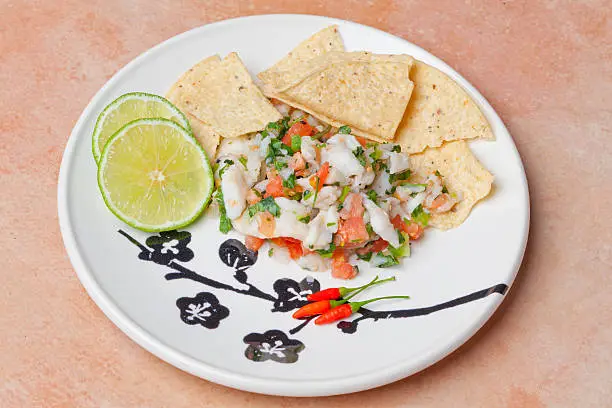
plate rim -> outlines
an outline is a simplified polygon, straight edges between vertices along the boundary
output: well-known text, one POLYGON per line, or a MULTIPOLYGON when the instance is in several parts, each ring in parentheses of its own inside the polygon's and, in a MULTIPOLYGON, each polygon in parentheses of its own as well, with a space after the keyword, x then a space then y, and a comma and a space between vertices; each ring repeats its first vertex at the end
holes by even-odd
POLYGON ((526 215, 523 230, 523 240, 512 268, 514 272, 506 284, 511 289, 522 263, 529 235, 530 217, 530 201, 527 177, 521 157, 510 133, 496 111, 474 86, 445 62, 421 47, 405 39, 373 27, 347 20, 310 14, 260 14, 223 20, 196 27, 167 39, 144 51, 118 70, 92 97, 80 115, 71 132, 63 153, 58 178, 58 219, 63 242, 73 268, 87 293, 102 311, 119 329, 140 346, 162 360, 195 376, 229 387, 263 394, 285 396, 323 396, 345 394, 379 387, 415 374, 447 357, 474 336, 492 316, 507 295, 493 302, 481 315, 479 319, 475 319, 468 329, 455 336, 445 350, 433 350, 422 355, 409 366, 401 362, 385 370, 355 376, 345 379, 329 381, 302 381, 259 378, 241 374, 207 364, 187 355, 157 339, 113 303, 110 297, 98 283, 83 257, 76 238, 68 208, 68 180, 78 136, 83 130, 85 120, 107 89, 120 79, 124 72, 142 63, 147 56, 190 36, 196 36, 203 32, 246 20, 255 20, 263 18, 296 18, 317 19, 333 24, 353 25, 361 30, 370 31, 408 43, 430 58, 444 72, 450 75, 476 99, 480 108, 487 111, 488 119, 494 120, 509 136, 517 157, 523 179, 521 184, 524 190, 526 215))

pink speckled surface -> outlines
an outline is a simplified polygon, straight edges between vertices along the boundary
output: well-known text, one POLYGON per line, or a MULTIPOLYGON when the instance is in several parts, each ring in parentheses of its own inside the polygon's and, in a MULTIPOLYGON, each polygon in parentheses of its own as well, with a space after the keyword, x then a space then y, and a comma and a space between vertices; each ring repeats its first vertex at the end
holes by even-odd
POLYGON ((299 407, 407 406, 430 407, 612 407, 612 180, 612 7, 609 1, 357 1, 220 0, 186 1, 1 1, 0 6, 0 239, 4 263, 0 271, 0 407, 159 407, 200 406, 299 407), (277 12, 311 13, 338 17, 370 25, 403 37, 441 57, 474 84, 495 107, 513 135, 525 163, 532 199, 531 238, 518 280, 500 310, 476 337, 448 358, 418 375, 379 389, 347 396, 302 400, 254 395, 212 384, 179 371, 135 345, 101 313, 82 288, 65 254, 57 222, 56 187, 61 155, 72 126, 91 97, 115 71, 150 46, 190 28, 235 16, 277 12))

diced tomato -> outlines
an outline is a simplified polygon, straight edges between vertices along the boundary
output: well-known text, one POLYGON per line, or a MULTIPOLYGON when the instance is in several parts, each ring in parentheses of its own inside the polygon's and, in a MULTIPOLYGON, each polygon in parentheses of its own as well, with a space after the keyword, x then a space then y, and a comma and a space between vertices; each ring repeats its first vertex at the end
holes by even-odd
POLYGON ((356 252, 361 255, 363 255, 367 254, 371 252, 380 252, 387 248, 389 244, 389 243, 381 238, 380 238, 375 241, 369 244, 365 247, 357 249, 356 252))
POLYGON ((289 168, 290 168, 296 172, 299 171, 304 170, 306 167, 306 162, 301 152, 297 152, 289 159, 288 164, 289 168))
POLYGON ((396 215, 391 221, 395 229, 399 230, 408 234, 411 240, 418 240, 422 235, 424 231, 422 226, 415 222, 407 221, 409 222, 404 222, 400 216, 401 215, 396 215))
POLYGON ((325 183, 328 177, 330 167, 329 162, 324 162, 321 166, 317 173, 317 177, 319 178, 319 191, 325 183))
POLYGON ((245 246, 250 250, 255 252, 259 250, 263 244, 264 244, 265 240, 254 236, 247 235, 245 241, 245 246))
POLYGON ((355 136, 355 139, 361 144, 363 148, 366 148, 367 140, 365 138, 357 136, 355 136))
POLYGON ((291 138, 293 135, 306 136, 311 136, 315 129, 311 126, 306 122, 306 121, 302 120, 297 122, 290 127, 285 134, 282 139, 282 143, 288 146, 291 146, 291 138))
POLYGON ((354 278, 357 274, 357 269, 352 265, 348 263, 348 256, 346 251, 342 249, 338 249, 333 252, 332 258, 332 277, 339 279, 350 279, 354 278))
POLYGON ((411 240, 417 240, 423 235, 424 229, 421 225, 415 222, 411 222, 407 227, 407 231, 406 231, 409 236, 411 240))
POLYGON ((274 235, 275 229, 275 224, 276 222, 274 217, 271 213, 266 211, 267 212, 262 212, 258 214, 258 231, 266 237, 270 237, 274 235))
POLYGON ((271 175, 271 173, 268 177, 268 183, 266 187, 266 191, 265 198, 270 196, 275 197, 280 197, 284 196, 284 192, 282 182, 282 178, 278 174, 271 175))
POLYGON ((362 199, 360 195, 355 193, 350 193, 345 199, 343 209, 339 213, 340 217, 344 219, 353 218, 353 217, 362 218, 365 210, 362 203, 362 199))
POLYGON ((340 220, 337 233, 334 237, 334 243, 338 246, 348 247, 350 245, 358 243, 362 243, 368 239, 369 237, 363 218, 359 217, 352 217, 345 220, 340 220))
POLYGON ((288 249, 290 257, 294 260, 302 257, 304 253, 301 241, 294 238, 288 237, 281 237, 277 238, 273 238, 272 241, 275 244, 288 249))

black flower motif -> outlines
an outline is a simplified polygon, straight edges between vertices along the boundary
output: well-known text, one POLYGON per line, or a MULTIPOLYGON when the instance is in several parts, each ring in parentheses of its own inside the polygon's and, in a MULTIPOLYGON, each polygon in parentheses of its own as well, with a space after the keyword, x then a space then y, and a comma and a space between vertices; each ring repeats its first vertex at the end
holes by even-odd
POLYGON ((281 363, 295 363, 299 358, 298 354, 306 347, 303 343, 294 339, 289 339, 285 333, 279 330, 269 330, 262 334, 258 333, 251 333, 244 337, 243 342, 249 345, 245 351, 246 358, 255 362, 260 362, 270 360, 281 363))
POLYGON ((285 312, 302 307, 303 306, 308 303, 306 296, 320 290, 320 285, 318 281, 312 277, 308 276, 298 283, 294 280, 285 278, 276 280, 273 287, 278 296, 274 304, 272 311, 275 312, 285 312))
POLYGON ((167 265, 174 260, 185 262, 190 261, 194 256, 193 251, 187 247, 191 240, 191 233, 184 231, 174 231, 159 232, 159 235, 151 236, 145 241, 146 245, 153 250, 149 251, 143 251, 139 254, 139 258, 145 260, 149 260, 162 265, 167 265))
POLYGON ((218 327, 221 320, 229 316, 229 309, 219 303, 218 299, 214 294, 207 292, 201 292, 192 298, 188 297, 179 298, 176 303, 181 312, 180 317, 187 324, 192 325, 199 324, 209 329, 214 329, 218 327))
POLYGON ((352 334, 356 332, 357 328, 357 322, 346 321, 342 321, 337 324, 337 327, 344 333, 348 334, 352 334))
POLYGON ((228 266, 235 269, 237 273, 237 280, 242 281, 238 276, 243 277, 246 282, 246 275, 242 272, 256 263, 258 255, 257 252, 248 250, 243 243, 235 239, 229 239, 222 243, 219 249, 219 256, 224 263, 228 266))

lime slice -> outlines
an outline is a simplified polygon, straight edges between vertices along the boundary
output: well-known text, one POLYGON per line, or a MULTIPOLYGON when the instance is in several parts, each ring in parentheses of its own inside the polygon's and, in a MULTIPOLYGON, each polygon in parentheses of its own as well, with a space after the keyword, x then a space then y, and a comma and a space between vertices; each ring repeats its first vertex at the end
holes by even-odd
POLYGON ((98 184, 107 207, 120 219, 131 226, 149 232, 165 231, 183 227, 194 221, 209 203, 214 184, 213 173, 205 152, 190 132, 170 120, 159 118, 141 119, 129 123, 116 132, 105 146, 100 159, 98 170, 98 184))
POLYGON ((171 120, 177 123, 187 130, 191 131, 189 123, 184 114, 170 102, 166 99, 157 95, 139 92, 135 92, 122 95, 106 106, 97 119, 92 138, 92 149, 95 160, 99 163, 101 153, 105 145, 112 135, 123 126, 134 120, 144 118, 163 118, 171 120))

